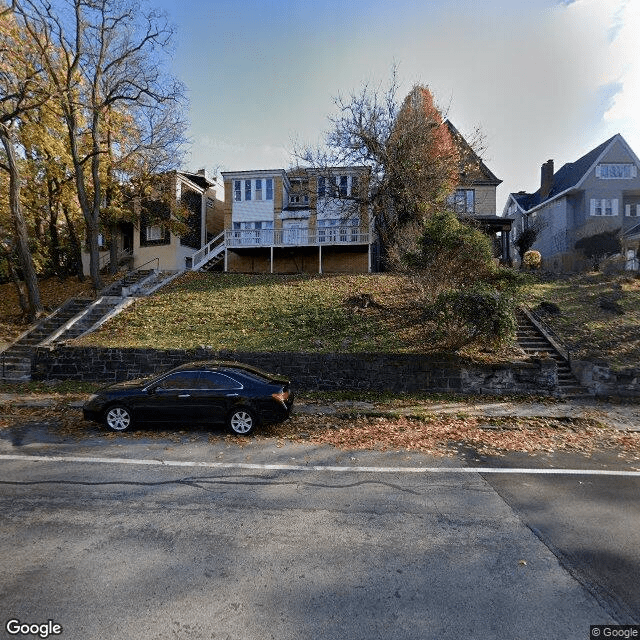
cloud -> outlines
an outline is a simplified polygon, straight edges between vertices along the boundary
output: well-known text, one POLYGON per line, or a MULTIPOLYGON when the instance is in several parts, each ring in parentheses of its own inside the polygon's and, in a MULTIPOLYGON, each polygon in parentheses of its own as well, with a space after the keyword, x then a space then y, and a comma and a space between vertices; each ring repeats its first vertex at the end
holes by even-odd
MULTIPOLYGON (((570 3, 562 2, 567 19, 586 26, 585 35, 593 39, 592 44, 601 60, 594 72, 594 79, 597 83, 597 106, 601 111, 602 122, 608 130, 617 127, 634 147, 629 137, 636 135, 637 127, 636 119, 640 102, 640 57, 638 53, 638 34, 640 30, 640 3, 635 0, 578 0, 570 3)), ((640 146, 640 139, 636 139, 635 146, 640 146)))
POLYGON ((618 68, 620 89, 613 99, 613 103, 605 113, 605 119, 611 121, 632 122, 638 112, 640 104, 640 57, 638 53, 638 34, 640 30, 640 4, 634 1, 620 2, 613 16, 614 26, 611 32, 613 37, 610 47, 612 56, 618 68))

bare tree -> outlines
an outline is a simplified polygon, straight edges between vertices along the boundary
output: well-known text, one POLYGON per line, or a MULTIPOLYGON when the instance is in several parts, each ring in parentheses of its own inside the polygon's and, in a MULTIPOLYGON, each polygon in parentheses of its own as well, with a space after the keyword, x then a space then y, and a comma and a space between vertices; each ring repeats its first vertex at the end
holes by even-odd
POLYGON ((541 218, 536 218, 532 221, 527 221, 526 227, 517 233, 514 243, 518 252, 521 264, 523 262, 525 253, 532 248, 536 241, 540 236, 546 225, 541 218))
POLYGON ((17 0, 18 9, 27 29, 41 44, 40 51, 45 61, 47 72, 61 99, 60 106, 67 129, 79 203, 84 217, 90 256, 90 276, 97 291, 101 286, 98 249, 101 210, 105 205, 105 174, 109 159, 107 114, 121 109, 133 114, 184 102, 184 90, 181 84, 164 72, 165 56, 172 42, 173 31, 164 15, 130 0, 61 0, 54 6, 46 0, 17 0), (45 37, 37 37, 44 30, 45 37), (51 40, 55 47, 47 46, 51 40))
POLYGON ((460 154, 447 126, 427 87, 416 85, 400 105, 397 97, 398 87, 395 67, 389 85, 385 90, 367 85, 347 98, 339 96, 334 100, 338 114, 329 117, 330 127, 321 148, 309 147, 295 150, 295 155, 302 163, 321 173, 337 166, 361 166, 369 169, 369 190, 336 197, 366 203, 372 211, 378 235, 387 251, 397 242, 401 229, 421 221, 432 212, 443 205, 457 183, 460 167, 460 154))

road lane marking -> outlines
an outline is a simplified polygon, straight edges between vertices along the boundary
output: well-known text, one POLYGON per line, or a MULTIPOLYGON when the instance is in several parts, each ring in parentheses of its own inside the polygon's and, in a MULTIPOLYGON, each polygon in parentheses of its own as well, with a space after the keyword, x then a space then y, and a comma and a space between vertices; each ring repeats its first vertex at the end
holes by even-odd
POLYGON ((491 474, 554 475, 640 477, 640 471, 581 469, 565 469, 549 468, 545 469, 527 468, 456 467, 388 467, 313 465, 269 464, 230 462, 188 461, 152 459, 115 458, 60 456, 47 456, 0 454, 0 460, 13 461, 38 462, 82 463, 126 465, 138 465, 172 467, 254 470, 271 471, 315 471, 399 474, 404 473, 414 474, 441 473, 457 474, 474 473, 491 474))

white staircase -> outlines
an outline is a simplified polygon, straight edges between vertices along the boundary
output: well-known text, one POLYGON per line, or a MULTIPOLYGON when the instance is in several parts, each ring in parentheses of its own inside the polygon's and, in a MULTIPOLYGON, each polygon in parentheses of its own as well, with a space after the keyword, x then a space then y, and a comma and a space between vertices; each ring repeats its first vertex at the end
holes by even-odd
POLYGON ((195 252, 193 255, 186 258, 186 270, 197 271, 204 268, 208 268, 221 261, 224 257, 225 243, 224 238, 225 234, 224 231, 214 238, 201 249, 195 252))

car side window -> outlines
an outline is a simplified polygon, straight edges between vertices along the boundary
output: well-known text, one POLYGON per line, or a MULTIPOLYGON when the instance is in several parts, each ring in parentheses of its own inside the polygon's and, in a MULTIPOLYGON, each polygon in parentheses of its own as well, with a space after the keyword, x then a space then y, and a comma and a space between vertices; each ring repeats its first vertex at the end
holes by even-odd
POLYGON ((228 376, 220 373, 208 371, 202 371, 198 383, 198 389, 222 390, 239 389, 242 389, 242 384, 228 376))
POLYGON ((162 379, 157 385, 156 389, 167 390, 179 390, 196 389, 198 382, 198 372, 184 371, 180 371, 171 374, 162 379))

